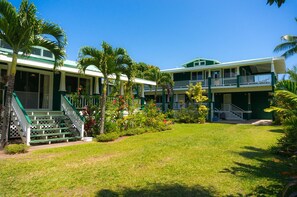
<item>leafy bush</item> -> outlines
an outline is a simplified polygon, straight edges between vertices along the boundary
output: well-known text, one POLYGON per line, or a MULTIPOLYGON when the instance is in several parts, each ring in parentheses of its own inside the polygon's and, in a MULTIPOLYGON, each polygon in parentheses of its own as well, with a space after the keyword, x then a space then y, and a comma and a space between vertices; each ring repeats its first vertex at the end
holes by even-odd
POLYGON ((279 143, 281 146, 282 151, 285 151, 286 153, 293 154, 297 152, 297 117, 293 116, 284 120, 283 124, 284 126, 284 131, 285 135, 279 140, 279 143))
POLYGON ((125 131, 122 132, 123 137, 124 136, 128 136, 139 135, 147 132, 148 130, 144 128, 135 128, 133 129, 129 129, 125 131))
POLYGON ((29 147, 30 146, 28 146, 24 144, 9 144, 11 145, 7 145, 4 149, 5 153, 8 154, 13 154, 26 153, 29 147))
POLYGON ((96 140, 99 142, 106 142, 113 141, 119 138, 119 134, 115 132, 110 132, 112 133, 101 134, 96 136, 96 140))
POLYGON ((198 111, 195 106, 191 105, 186 108, 183 108, 175 113, 175 121, 181 123, 198 123, 199 114, 198 111))
POLYGON ((116 122, 105 122, 105 126, 104 124, 105 128, 105 133, 110 133, 117 132, 115 133, 119 132, 119 130, 118 126, 116 122))

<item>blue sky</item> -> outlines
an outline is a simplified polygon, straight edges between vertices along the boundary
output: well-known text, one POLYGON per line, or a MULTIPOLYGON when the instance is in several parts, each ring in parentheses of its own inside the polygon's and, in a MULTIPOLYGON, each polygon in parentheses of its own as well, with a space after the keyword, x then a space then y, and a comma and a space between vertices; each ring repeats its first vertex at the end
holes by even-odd
MULTIPOLYGON (((281 42, 280 37, 286 34, 292 34, 297 35, 297 23, 294 19, 297 15, 297 0, 289 0, 280 8, 266 5, 266 0, 147 0, 48 0, 44 1, 32 0, 37 7, 39 16, 45 19, 59 24, 66 32, 68 37, 67 59, 76 60, 80 46, 94 46, 99 48, 102 41, 106 41, 114 47, 124 47, 135 61, 142 62, 158 66, 162 69, 179 67, 183 63, 198 57, 210 58, 224 62, 282 55, 273 52, 274 47, 281 42)), ((297 56, 287 59, 287 68, 297 64, 297 56)), ((22 0, 12 0, 13 5, 18 6, 22 0)))

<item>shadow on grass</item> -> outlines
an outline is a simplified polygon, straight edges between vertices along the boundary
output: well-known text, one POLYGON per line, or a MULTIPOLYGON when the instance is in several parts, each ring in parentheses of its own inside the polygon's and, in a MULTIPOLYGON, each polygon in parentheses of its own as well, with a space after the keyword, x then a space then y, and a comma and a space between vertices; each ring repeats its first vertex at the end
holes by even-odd
POLYGON ((280 133, 284 133, 283 129, 273 129, 269 130, 269 132, 280 133))
POLYGON ((274 181, 274 184, 267 185, 258 185, 252 193, 243 195, 242 194, 232 195, 229 196, 265 196, 269 195, 276 196, 280 195, 282 191, 284 185, 287 181, 289 177, 284 176, 287 172, 291 170, 291 166, 290 166, 287 158, 278 155, 274 155, 271 151, 262 149, 257 147, 245 146, 243 151, 237 153, 243 157, 253 160, 259 161, 256 164, 250 164, 238 162, 234 162, 234 166, 230 168, 226 168, 219 172, 224 173, 230 173, 238 177, 247 178, 255 177, 253 178, 265 178, 270 181, 274 181), (273 159, 270 158, 273 157, 273 159))
POLYGON ((197 185, 198 186, 189 187, 178 184, 167 185, 161 184, 152 184, 150 185, 149 185, 145 188, 124 188, 119 190, 121 191, 114 191, 106 189, 101 190, 97 192, 96 196, 99 197, 115 197, 119 196, 130 197, 146 197, 150 196, 159 197, 186 196, 189 197, 204 196, 206 197, 211 196, 215 196, 216 192, 213 188, 207 188, 197 185))

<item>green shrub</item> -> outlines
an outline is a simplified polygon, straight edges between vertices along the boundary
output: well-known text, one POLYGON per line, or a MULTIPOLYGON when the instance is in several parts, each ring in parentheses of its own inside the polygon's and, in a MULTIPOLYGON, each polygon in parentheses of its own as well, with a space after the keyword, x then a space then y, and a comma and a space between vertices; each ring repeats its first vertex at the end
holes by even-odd
POLYGON ((125 136, 128 136, 139 135, 147 132, 147 129, 143 128, 132 128, 134 129, 129 129, 123 132, 125 136))
POLYGON ((99 142, 106 142, 113 141, 119 138, 119 134, 115 132, 110 132, 112 133, 101 134, 96 136, 96 140, 99 142))
POLYGON ((191 105, 186 108, 182 108, 182 109, 176 112, 175 117, 175 121, 181 123, 198 123, 199 114, 197 108, 194 106, 191 105))
POLYGON ((9 144, 11 145, 7 145, 4 149, 5 153, 8 154, 13 154, 26 153, 29 147, 30 146, 28 146, 24 144, 9 144))
POLYGON ((105 126, 104 124, 105 128, 105 133, 115 133, 113 132, 117 133, 119 131, 117 123, 113 122, 109 121, 111 122, 105 122, 105 126))

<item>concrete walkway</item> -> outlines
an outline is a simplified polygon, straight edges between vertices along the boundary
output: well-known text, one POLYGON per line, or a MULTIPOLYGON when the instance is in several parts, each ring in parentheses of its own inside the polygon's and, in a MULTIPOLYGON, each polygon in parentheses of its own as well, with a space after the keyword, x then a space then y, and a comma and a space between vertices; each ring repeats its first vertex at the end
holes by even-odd
POLYGON ((9 155, 4 153, 4 151, 0 151, 0 159, 7 158, 13 158, 27 155, 29 153, 38 150, 54 148, 70 146, 75 145, 77 145, 89 143, 96 143, 94 142, 77 141, 73 142, 69 142, 57 143, 44 145, 40 145, 30 146, 29 150, 28 148, 28 153, 22 154, 9 155))
POLYGON ((259 126, 261 125, 265 126, 272 125, 272 120, 262 120, 256 119, 252 119, 250 120, 220 120, 216 122, 212 122, 215 123, 219 123, 234 124, 250 124, 259 126))

